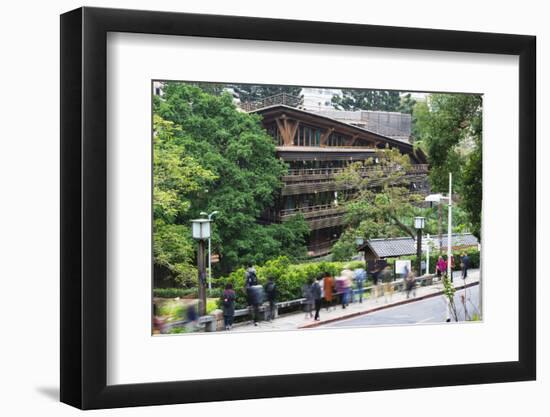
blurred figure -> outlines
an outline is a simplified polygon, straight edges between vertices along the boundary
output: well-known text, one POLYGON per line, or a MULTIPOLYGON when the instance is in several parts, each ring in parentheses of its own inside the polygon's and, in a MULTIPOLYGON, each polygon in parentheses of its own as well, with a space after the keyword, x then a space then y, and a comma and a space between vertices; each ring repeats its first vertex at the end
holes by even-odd
POLYGON ((363 290, 364 284, 366 280, 366 273, 365 269, 361 268, 358 268, 354 270, 354 276, 356 287, 359 297, 359 302, 362 303, 363 297, 363 290))
POLYGON ((314 321, 319 321, 320 319, 319 313, 320 313, 321 306, 322 292, 320 284, 320 277, 316 277, 318 278, 313 282, 311 289, 312 297, 314 301, 315 311, 314 321))
POLYGON ((342 306, 343 309, 347 308, 346 307, 346 303, 345 290, 346 292, 345 285, 345 277, 341 276, 337 276, 335 280, 335 287, 337 295, 340 297, 340 302, 342 306))
POLYGON ((354 276, 353 272, 348 268, 346 268, 340 273, 343 278, 343 304, 344 308, 353 302, 353 280, 354 276))
POLYGON ((226 284, 226 285, 222 295, 223 313, 225 330, 230 330, 233 324, 235 309, 235 301, 236 297, 235 292, 231 283, 226 284))
POLYGON ((153 334, 163 334, 164 332, 164 326, 165 320, 162 316, 158 316, 158 309, 157 305, 153 303, 153 334))
POLYGON ((406 293, 406 298, 408 299, 412 290, 413 293, 413 297, 416 297, 416 278, 413 270, 409 271, 407 269, 407 272, 404 278, 405 279, 406 293))
POLYGON ((462 278, 464 281, 467 277, 467 273, 470 266, 470 260, 469 256, 465 253, 463 253, 461 258, 461 262, 462 278))
POLYGON ((384 296, 385 302, 388 302, 388 298, 391 302, 393 291, 393 279, 390 265, 386 266, 382 272, 382 276, 381 276, 383 284, 384 296))
POLYGON ((272 276, 269 276, 266 284, 264 288, 267 300, 269 304, 267 313, 266 317, 269 322, 275 319, 276 315, 276 285, 272 276))
POLYGON ((436 265, 436 271, 437 277, 438 277, 440 281, 443 274, 444 275, 446 272, 447 268, 447 264, 445 260, 444 260, 442 256, 439 256, 436 265))
POLYGON ((451 255, 450 260, 450 281, 453 282, 453 272, 455 268, 455 264, 454 257, 455 256, 451 255))
POLYGON ((329 311, 331 304, 332 306, 333 298, 333 292, 334 280, 332 276, 327 272, 325 272, 323 281, 324 297, 327 311, 329 311))
POLYGON ((262 288, 258 283, 258 281, 255 268, 250 262, 247 269, 245 273, 245 287, 247 296, 247 300, 252 317, 254 326, 258 326, 259 314, 259 306, 263 300, 261 300, 262 296, 261 292, 262 288))
POLYGON ((303 286, 302 288, 302 292, 303 298, 305 298, 304 308, 305 314, 305 319, 314 317, 312 311, 314 302, 312 288, 313 279, 310 278, 303 286))
POLYGON ((192 302, 194 303, 190 303, 187 307, 186 314, 186 323, 187 327, 193 330, 197 327, 198 319, 198 317, 196 305, 198 303, 192 302))
POLYGON ((381 290, 381 281, 380 274, 381 276, 382 268, 377 264, 376 264, 372 273, 372 277, 373 285, 372 294, 376 302, 378 302, 378 297, 380 296, 381 290))

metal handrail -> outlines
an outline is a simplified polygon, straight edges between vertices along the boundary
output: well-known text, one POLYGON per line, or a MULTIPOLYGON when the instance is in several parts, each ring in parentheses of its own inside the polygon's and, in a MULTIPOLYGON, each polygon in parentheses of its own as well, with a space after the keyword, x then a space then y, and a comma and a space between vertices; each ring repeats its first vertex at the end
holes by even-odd
POLYGON ((280 216, 284 216, 291 215, 299 213, 308 213, 318 211, 323 211, 327 210, 338 209, 345 210, 345 207, 335 205, 332 203, 329 204, 319 205, 314 206, 300 207, 289 209, 284 209, 279 212, 280 216))

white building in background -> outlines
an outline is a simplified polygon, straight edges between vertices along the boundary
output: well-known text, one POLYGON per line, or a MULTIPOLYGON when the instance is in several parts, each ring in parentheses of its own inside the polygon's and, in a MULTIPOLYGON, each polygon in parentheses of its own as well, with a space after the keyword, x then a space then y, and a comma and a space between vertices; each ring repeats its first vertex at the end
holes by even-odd
POLYGON ((342 92, 340 89, 320 88, 302 88, 301 93, 300 93, 303 98, 303 103, 301 107, 305 110, 310 111, 314 111, 329 110, 334 109, 332 105, 332 97, 335 95, 342 96, 342 92))

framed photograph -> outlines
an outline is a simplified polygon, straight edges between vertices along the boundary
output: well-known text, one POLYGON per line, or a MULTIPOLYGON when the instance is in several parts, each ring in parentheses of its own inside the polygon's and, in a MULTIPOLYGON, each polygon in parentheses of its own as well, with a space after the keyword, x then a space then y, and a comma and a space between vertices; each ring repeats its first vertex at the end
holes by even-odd
POLYGON ((94 8, 85 7, 61 15, 61 401, 82 409, 90 409, 533 380, 536 376, 535 37, 529 36, 257 18, 94 8))

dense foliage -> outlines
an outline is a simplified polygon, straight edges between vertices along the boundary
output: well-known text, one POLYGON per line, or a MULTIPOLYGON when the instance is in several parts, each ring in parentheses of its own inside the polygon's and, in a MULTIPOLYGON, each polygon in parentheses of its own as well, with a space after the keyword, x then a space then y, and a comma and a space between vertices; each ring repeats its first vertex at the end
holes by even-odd
POLYGON ((342 260, 347 259, 356 251, 354 240, 357 236, 367 239, 382 237, 409 236, 414 238, 415 232, 412 227, 412 220, 418 211, 414 204, 420 200, 420 196, 410 191, 410 180, 407 174, 410 170, 411 164, 408 155, 403 155, 396 149, 387 148, 378 152, 375 158, 362 162, 353 163, 336 178, 337 182, 355 192, 342 203, 347 207, 346 218, 346 229, 333 249, 333 258, 342 260))
POLYGON ((183 83, 168 82, 163 85, 163 96, 154 98, 154 210, 155 232, 154 244, 155 264, 163 265, 172 273, 180 277, 179 282, 188 286, 194 278, 194 243, 189 237, 191 219, 199 217, 201 212, 219 211, 214 224, 212 241, 213 253, 219 253, 220 261, 215 272, 228 272, 248 261, 259 263, 281 255, 296 259, 306 254, 305 239, 309 230, 303 218, 295 218, 282 224, 259 225, 257 219, 265 208, 272 205, 274 196, 281 184, 280 177, 286 170, 285 164, 275 157, 275 147, 271 137, 262 128, 259 117, 241 112, 236 109, 230 94, 215 95, 206 93, 199 87, 183 83))
POLYGON ((372 90, 360 89, 342 89, 342 96, 336 95, 332 97, 332 104, 336 109, 345 110, 365 110, 388 111, 399 111, 399 107, 401 102, 399 91, 372 90))
POLYGON ((453 172, 453 192, 459 195, 459 203, 467 213, 472 227, 472 232, 480 239, 482 189, 481 185, 482 177, 482 99, 481 95, 463 94, 431 94, 427 103, 419 103, 415 108, 414 114, 416 119, 415 132, 417 139, 416 145, 424 149, 427 154, 430 165, 430 183, 434 192, 448 192, 448 173, 453 172))
MULTIPOLYGON (((330 273, 333 276, 337 276, 346 266, 351 268, 364 267, 364 262, 317 262, 297 264, 292 264, 287 257, 280 257, 267 262, 262 266, 256 268, 259 283, 264 286, 267 281, 268 277, 272 277, 277 285, 277 301, 284 301, 302 298, 302 286, 307 283, 309 279, 313 279, 326 272, 330 273)), ((236 304, 238 309, 246 306, 245 278, 245 268, 240 268, 224 278, 220 278, 216 281, 217 286, 221 287, 228 283, 232 284, 236 292, 237 296, 236 304)))

